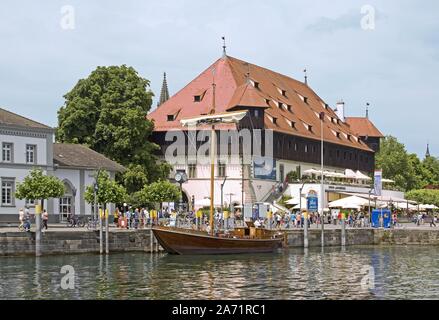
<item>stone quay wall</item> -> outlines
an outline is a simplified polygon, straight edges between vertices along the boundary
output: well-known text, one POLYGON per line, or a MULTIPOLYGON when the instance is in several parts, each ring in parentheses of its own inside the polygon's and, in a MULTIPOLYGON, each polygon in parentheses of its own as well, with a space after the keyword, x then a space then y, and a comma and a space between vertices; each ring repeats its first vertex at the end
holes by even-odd
MULTIPOLYGON (((430 229, 346 229, 346 246, 359 245, 439 245, 439 229, 430 229)), ((43 233, 41 246, 43 255, 56 254, 99 253, 99 231, 76 231, 55 231, 43 233)), ((156 252, 161 250, 155 238, 151 236, 151 230, 146 229, 142 230, 127 230, 109 231, 109 252, 156 252)), ((31 255, 35 253, 35 233, 17 232, 4 232, 0 231, 0 256, 13 255, 31 255)), ((325 241, 325 246, 341 246, 341 229, 329 229, 324 231, 325 241)), ((303 230, 287 230, 287 243, 289 247, 303 247, 303 230)), ((321 243, 321 229, 310 229, 308 235, 309 247, 319 247, 321 243)))
MULTIPOLYGON (((431 228, 433 229, 362 229, 346 229, 346 245, 433 245, 439 245, 439 229, 431 228)), ((341 229, 324 230, 324 240, 326 246, 341 246, 341 229)), ((289 230, 287 233, 287 243, 289 247, 303 247, 304 241, 303 230, 289 230)), ((321 229, 310 229, 308 232, 308 241, 309 247, 314 247, 321 246, 321 229)))
MULTIPOLYGON (((76 231, 60 231, 46 232, 42 234, 41 248, 43 255, 54 254, 100 253, 99 231, 76 231)), ((151 236, 151 230, 145 229, 143 230, 120 230, 113 232, 109 231, 109 252, 154 252, 158 250, 157 240, 151 236)), ((35 232, 0 232, 0 256, 11 255, 30 255, 35 254, 35 232)), ((105 231, 104 234, 104 253, 105 251, 105 231)))

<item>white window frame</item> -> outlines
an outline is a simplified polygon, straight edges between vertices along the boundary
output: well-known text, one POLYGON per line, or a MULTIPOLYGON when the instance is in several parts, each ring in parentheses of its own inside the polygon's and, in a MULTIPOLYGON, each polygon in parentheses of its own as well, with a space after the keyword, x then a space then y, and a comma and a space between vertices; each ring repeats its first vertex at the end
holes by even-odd
POLYGON ((3 142, 2 145, 2 162, 7 163, 12 163, 13 161, 13 152, 14 148, 13 143, 9 142, 3 142), (9 152, 9 159, 6 159, 5 154, 5 152, 9 152), (6 147, 9 146, 9 148, 7 151, 6 147))
POLYGON ((29 164, 35 164, 37 163, 36 158, 37 152, 37 146, 34 144, 26 144, 26 163, 29 164), (29 161, 30 155, 32 155, 32 161, 29 161), (28 149, 31 148, 33 149, 28 149))
MULTIPOLYGON (((15 205, 15 199, 14 195, 15 191, 15 178, 1 178, 1 196, 0 194, 1 200, 1 206, 4 207, 14 207, 15 205), (4 189, 9 190, 9 196, 10 200, 9 202, 5 202, 4 195, 4 189), (10 186, 4 186, 4 184, 10 184, 10 186)), ((5 197, 7 197, 6 193, 7 191, 5 193, 5 197)))

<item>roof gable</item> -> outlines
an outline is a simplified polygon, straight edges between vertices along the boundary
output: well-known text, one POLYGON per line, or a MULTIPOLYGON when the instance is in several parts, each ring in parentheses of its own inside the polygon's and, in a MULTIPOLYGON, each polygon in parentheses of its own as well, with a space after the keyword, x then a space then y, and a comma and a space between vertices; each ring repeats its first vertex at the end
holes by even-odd
POLYGON ((0 124, 16 126, 31 128, 44 129, 51 129, 52 131, 52 128, 48 126, 27 118, 17 114, 9 111, 2 108, 0 108, 0 124))
POLYGON ((117 172, 121 172, 125 170, 123 166, 99 153, 83 145, 77 144, 58 143, 54 143, 53 148, 53 153, 54 163, 66 167, 82 168, 93 169, 105 169, 111 171, 117 172))
POLYGON ((275 122, 266 116, 264 128, 313 139, 320 139, 321 132, 319 114, 323 111, 326 116, 323 125, 323 136, 325 141, 361 149, 368 151, 372 151, 365 143, 358 139, 352 139, 346 138, 356 135, 347 124, 342 121, 327 121, 327 119, 338 119, 336 113, 306 84, 276 72, 226 55, 208 68, 159 108, 150 113, 147 117, 155 121, 155 131, 165 131, 173 129, 182 129, 180 122, 181 118, 189 118, 204 114, 208 114, 212 106, 212 87, 213 77, 212 70, 215 70, 216 97, 215 102, 217 112, 223 112, 239 105, 245 107, 264 107, 271 118, 276 118, 275 122), (206 88, 206 92, 201 102, 194 102, 193 95, 206 88), (175 113, 175 111, 181 109, 177 117, 166 117, 175 113), (334 136, 333 131, 344 133, 334 136), (252 84, 257 82, 257 88, 252 84))

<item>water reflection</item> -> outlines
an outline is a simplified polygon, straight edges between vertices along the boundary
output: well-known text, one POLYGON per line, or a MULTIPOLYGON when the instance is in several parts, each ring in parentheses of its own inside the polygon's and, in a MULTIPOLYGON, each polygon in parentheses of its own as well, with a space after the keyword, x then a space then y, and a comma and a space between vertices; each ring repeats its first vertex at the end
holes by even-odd
POLYGON ((105 255, 87 255, 40 257, 0 257, 0 298, 5 299, 126 299, 130 298, 141 299, 428 299, 439 299, 439 283, 437 274, 439 270, 439 254, 435 247, 412 246, 408 247, 362 247, 291 249, 273 254, 215 256, 174 256, 163 254, 132 253, 105 255), (75 288, 67 290, 61 288, 61 278, 65 275, 60 272, 62 265, 72 265, 75 270, 75 288), (365 286, 362 282, 371 269, 374 274, 374 287, 365 286))

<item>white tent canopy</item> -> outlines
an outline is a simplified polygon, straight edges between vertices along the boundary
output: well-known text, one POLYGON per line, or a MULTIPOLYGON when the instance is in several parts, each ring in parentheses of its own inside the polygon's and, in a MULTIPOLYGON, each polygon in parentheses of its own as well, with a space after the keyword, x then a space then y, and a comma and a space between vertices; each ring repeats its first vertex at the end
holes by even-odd
POLYGON ((373 180, 370 177, 364 174, 358 170, 357 169, 356 174, 357 179, 362 180, 373 180))
POLYGON ((357 178, 357 174, 352 170, 350 169, 346 169, 345 172, 345 176, 346 178, 355 179, 357 178))
POLYGON ((439 209, 438 207, 432 204, 421 204, 420 203, 419 208, 423 210, 428 210, 439 209))
MULTIPOLYGON (((196 200, 195 203, 196 206, 199 207, 201 206, 202 207, 210 206, 210 198, 203 198, 205 199, 196 200)), ((215 203, 215 206, 221 206, 220 203, 215 203)))
POLYGON ((382 179, 381 181, 385 183, 393 183, 396 181, 389 179, 382 179))
POLYGON ((331 208, 357 208, 363 206, 368 206, 369 204, 369 200, 356 196, 350 196, 345 198, 344 198, 330 202, 328 206, 331 208))
MULTIPOLYGON (((300 203, 300 199, 297 197, 290 199, 285 202, 286 204, 291 205, 298 205, 300 203)), ((302 197, 301 201, 302 203, 306 203, 306 198, 304 197, 302 197)))

